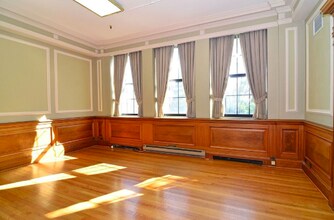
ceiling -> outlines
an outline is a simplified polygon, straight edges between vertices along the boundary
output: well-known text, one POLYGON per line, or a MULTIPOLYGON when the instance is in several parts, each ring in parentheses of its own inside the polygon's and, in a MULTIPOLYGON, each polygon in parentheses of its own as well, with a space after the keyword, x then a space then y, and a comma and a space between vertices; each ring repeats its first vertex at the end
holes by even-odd
POLYGON ((200 29, 206 26, 213 26, 228 20, 253 15, 269 14, 277 16, 277 19, 291 19, 297 13, 296 9, 300 9, 299 12, 304 12, 303 6, 308 5, 308 10, 312 9, 320 0, 118 0, 118 3, 124 8, 124 12, 119 13, 104 17, 100 17, 72 0, 0 0, 0 13, 53 32, 53 33, 67 35, 93 46, 100 48, 132 41, 133 42, 137 39, 148 39, 153 36, 166 35, 191 28, 200 29))

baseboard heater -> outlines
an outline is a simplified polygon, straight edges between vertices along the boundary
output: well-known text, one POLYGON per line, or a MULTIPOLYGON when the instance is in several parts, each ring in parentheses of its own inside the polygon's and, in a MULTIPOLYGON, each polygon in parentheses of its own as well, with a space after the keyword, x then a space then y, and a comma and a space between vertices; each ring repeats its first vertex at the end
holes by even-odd
POLYGON ((205 156, 205 151, 203 150, 192 149, 182 148, 175 146, 162 146, 148 145, 144 145, 143 148, 144 151, 149 152, 161 153, 168 154, 180 155, 187 156, 204 158, 205 156))
POLYGON ((263 161, 257 160, 246 159, 238 158, 227 157, 219 156, 213 156, 213 159, 216 160, 221 160, 232 161, 237 162, 248 163, 258 165, 263 165, 263 161))
POLYGON ((137 147, 130 146, 120 145, 114 144, 110 146, 112 147, 110 148, 116 148, 130 150, 136 151, 140 151, 141 150, 137 147))

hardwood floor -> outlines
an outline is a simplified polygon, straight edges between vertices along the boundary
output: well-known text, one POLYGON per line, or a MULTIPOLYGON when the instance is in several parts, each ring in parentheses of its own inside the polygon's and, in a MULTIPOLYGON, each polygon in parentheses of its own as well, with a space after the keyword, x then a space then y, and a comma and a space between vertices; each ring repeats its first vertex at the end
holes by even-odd
POLYGON ((64 161, 35 164, 7 171, 0 172, 0 219, 174 219, 293 219, 334 219, 334 213, 328 205, 326 200, 304 173, 300 170, 281 169, 233 162, 207 160, 195 158, 136 152, 128 150, 111 149, 103 146, 94 146, 78 151, 69 153, 64 161))

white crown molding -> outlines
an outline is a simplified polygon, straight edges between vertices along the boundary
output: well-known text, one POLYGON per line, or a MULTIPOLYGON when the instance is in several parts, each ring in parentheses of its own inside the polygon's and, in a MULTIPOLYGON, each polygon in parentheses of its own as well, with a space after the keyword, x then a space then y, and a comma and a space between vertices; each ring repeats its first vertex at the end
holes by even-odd
POLYGON ((133 37, 120 39, 109 44, 108 42, 104 42, 104 48, 112 48, 124 46, 134 44, 140 42, 146 42, 158 39, 170 37, 189 33, 198 31, 200 35, 205 34, 209 29, 220 28, 225 26, 254 20, 268 18, 272 17, 276 20, 277 14, 273 9, 269 11, 263 12, 259 14, 254 14, 223 20, 213 22, 200 25, 196 25, 186 28, 177 29, 172 31, 164 32, 151 33, 151 34, 145 36, 141 33, 136 33, 134 39, 133 37), (142 37, 139 36, 143 35, 142 37))
POLYGON ((200 40, 205 39, 216 37, 229 35, 258 30, 274 27, 278 26, 278 22, 267 22, 269 23, 264 23, 259 25, 247 26, 245 27, 226 30, 212 33, 204 34, 192 37, 184 38, 176 40, 169 41, 165 41, 161 43, 150 44, 146 44, 143 46, 136 47, 128 49, 120 50, 112 52, 106 53, 105 52, 104 56, 113 56, 121 54, 124 54, 141 50, 149 49, 166 46, 170 45, 174 45, 192 41, 200 40))
POLYGON ((47 96, 47 111, 33 111, 15 112, 6 112, 0 113, 0 116, 16 116, 33 115, 50 114, 51 112, 51 88, 50 69, 50 50, 49 48, 23 40, 12 37, 7 36, 0 34, 0 38, 1 38, 13 41, 19 43, 34 47, 45 50, 46 52, 46 74, 47 92, 46 90, 47 96))
POLYGON ((55 84, 55 112, 58 113, 71 113, 88 112, 92 112, 93 110, 93 98, 92 79, 92 60, 79 56, 69 53, 57 50, 54 50, 54 64, 55 84), (86 61, 89 63, 89 68, 90 74, 89 72, 90 83, 89 81, 90 87, 90 108, 88 109, 83 109, 63 110, 59 110, 59 96, 58 91, 59 93, 58 84, 58 54, 62 54, 68 56, 78 59, 86 61))
POLYGON ((296 27, 285 28, 285 55, 286 59, 285 61, 286 73, 285 78, 286 76, 285 82, 286 80, 285 86, 286 84, 286 94, 285 92, 286 100, 286 112, 297 112, 297 104, 298 98, 297 100, 298 77, 297 78, 298 70, 298 28, 296 27), (293 74, 294 82, 294 90, 293 88, 294 95, 293 97, 294 101, 294 105, 291 109, 289 105, 290 101, 290 94, 291 92, 289 87, 290 83, 289 79, 291 74, 293 74), (290 57, 293 56, 294 58, 294 63, 292 64, 294 68, 294 72, 292 73, 291 73, 289 68, 290 62, 290 57), (294 35, 294 43, 292 46, 289 40, 289 32, 292 32, 294 35), (289 54, 289 50, 290 46, 294 48, 294 54, 289 54))
MULTIPOLYGON (((18 15, 15 13, 2 8, 0 8, 0 14, 4 14, 4 15, 14 19, 47 31, 53 34, 54 37, 47 36, 22 28, 3 22, 1 22, 0 27, 2 26, 13 31, 25 34, 48 43, 68 49, 94 57, 101 57, 105 55, 100 51, 107 48, 111 48, 147 41, 194 31, 198 31, 203 33, 205 29, 219 27, 223 25, 231 24, 246 21, 272 16, 276 16, 280 13, 284 13, 291 10, 284 0, 268 0, 267 3, 257 5, 241 10, 232 10, 222 15, 218 14, 210 15, 200 21, 195 22, 194 21, 190 27, 186 21, 181 24, 172 24, 167 27, 164 27, 162 31, 151 32, 149 36, 145 33, 137 33, 127 37, 124 37, 110 41, 103 41, 93 42, 93 40, 84 38, 77 33, 71 31, 71 35, 63 31, 58 30, 67 30, 66 28, 55 26, 57 25, 51 27, 32 20, 26 17, 18 15), (61 41, 59 37, 63 37, 95 49, 95 51, 90 51, 86 49, 61 41)), ((292 21, 284 17, 284 19, 278 19, 278 24, 285 24, 292 21)))
MULTIPOLYGON (((92 39, 86 38, 88 39, 83 38, 79 33, 75 33, 75 35, 68 34, 68 32, 60 31, 66 29, 63 27, 53 28, 56 26, 53 26, 45 25, 39 22, 30 19, 30 18, 20 15, 16 13, 0 7, 0 14, 32 26, 39 28, 43 30, 57 35, 79 43, 85 45, 89 47, 95 48, 99 47, 95 44, 91 42, 95 41, 92 39)), ((73 33, 73 30, 70 31, 73 33)))
POLYGON ((74 45, 59 40, 53 37, 49 37, 39 33, 37 33, 33 31, 10 24, 3 21, 0 21, 0 29, 9 31, 10 32, 21 34, 25 36, 28 36, 34 39, 50 44, 54 46, 58 46, 62 48, 71 50, 85 55, 92 56, 97 56, 96 52, 93 52, 74 45))

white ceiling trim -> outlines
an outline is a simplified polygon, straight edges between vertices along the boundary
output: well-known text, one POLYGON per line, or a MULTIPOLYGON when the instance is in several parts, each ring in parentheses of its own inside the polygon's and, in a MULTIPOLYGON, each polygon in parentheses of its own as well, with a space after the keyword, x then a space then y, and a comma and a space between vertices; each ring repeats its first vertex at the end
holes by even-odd
POLYGON ((234 17, 230 19, 220 20, 202 24, 189 26, 185 28, 174 28, 174 30, 161 32, 151 33, 150 35, 146 35, 138 33, 136 34, 136 38, 130 37, 132 38, 123 38, 117 41, 109 42, 101 42, 104 48, 112 48, 142 42, 168 37, 184 34, 191 32, 200 31, 202 32, 208 29, 223 27, 224 26, 238 23, 248 21, 260 19, 264 18, 269 17, 277 16, 277 12, 274 10, 269 10, 264 12, 253 14, 242 16, 234 17))
POLYGON ((54 26, 50 27, 52 26, 45 25, 39 22, 34 21, 29 18, 15 13, 6 9, 0 7, 0 14, 1 14, 8 17, 13 19, 24 23, 38 28, 43 30, 57 35, 79 43, 93 48, 98 48, 98 45, 94 44, 92 39, 85 39, 77 33, 76 35, 71 35, 66 32, 60 30, 65 28, 54 28, 54 26))
MULTIPOLYGON (((291 23, 295 11, 300 10, 300 5, 304 4, 304 0, 292 0, 290 5, 284 0, 267 0, 267 2, 246 8, 242 10, 233 10, 229 11, 222 16, 218 14, 209 15, 202 20, 191 24, 191 26, 187 25, 187 21, 182 22, 181 24, 164 27, 164 31, 149 32, 150 34, 139 32, 128 37, 119 38, 111 41, 99 41, 95 42, 91 39, 86 38, 77 33, 73 32, 70 34, 66 33, 67 29, 62 29, 61 25, 49 26, 20 15, 0 7, 0 14, 35 27, 50 33, 54 36, 48 36, 45 34, 32 31, 27 28, 19 27, 13 24, 4 21, 0 21, 0 29, 8 30, 15 33, 19 33, 50 44, 72 50, 89 56, 96 57, 118 54, 130 51, 134 51, 140 48, 152 48, 161 45, 167 45, 220 36, 228 34, 232 34, 271 27, 283 24, 291 23), (252 21, 271 17, 275 17, 275 22, 271 22, 239 28, 220 31, 212 33, 205 33, 215 28, 224 28, 224 26, 240 23, 241 22, 252 21), (190 33, 198 31, 196 36, 184 38, 179 40, 165 42, 160 44, 150 44, 149 41, 190 33), (103 53, 103 51, 138 43, 142 43, 144 46, 133 49, 109 53, 103 53), (90 50, 61 40, 61 38, 65 38, 82 45, 84 47, 89 47, 94 50, 90 50)), ((161 0, 155 0, 153 4, 161 0)))
POLYGON ((242 33, 245 32, 253 31, 258 30, 265 29, 278 26, 278 22, 267 22, 269 23, 264 23, 260 25, 257 25, 249 26, 222 31, 208 34, 204 34, 192 37, 179 39, 177 40, 167 41, 160 43, 146 45, 123 50, 118 50, 118 51, 101 54, 97 55, 100 56, 114 56, 116 55, 129 53, 142 50, 149 49, 166 46, 171 45, 175 45, 187 42, 205 39, 223 36, 242 33))
POLYGON ((24 36, 28 36, 34 39, 36 39, 43 42, 48 43, 52 45, 57 46, 77 52, 81 53, 88 56, 93 56, 93 57, 97 56, 97 54, 93 52, 74 45, 52 38, 26 29, 1 21, 0 22, 0 29, 9 31, 13 33, 23 34, 24 36))

